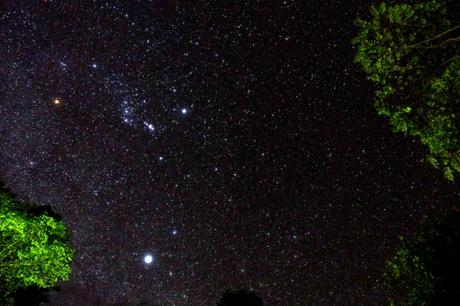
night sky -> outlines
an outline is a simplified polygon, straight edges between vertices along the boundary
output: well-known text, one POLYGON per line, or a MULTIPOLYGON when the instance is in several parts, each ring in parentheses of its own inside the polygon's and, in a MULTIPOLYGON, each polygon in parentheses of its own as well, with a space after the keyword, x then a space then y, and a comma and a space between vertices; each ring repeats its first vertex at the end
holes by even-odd
POLYGON ((22 200, 51 206, 69 226, 76 251, 72 277, 52 298, 51 305, 130 305, 199 306, 214 305, 226 287, 252 288, 271 306, 340 305, 383 305, 385 297, 381 275, 385 259, 393 253, 399 236, 414 233, 424 213, 454 206, 460 197, 456 184, 448 183, 439 171, 421 162, 427 151, 417 140, 392 132, 386 119, 378 117, 372 105, 374 88, 353 62, 354 51, 349 41, 357 33, 352 21, 358 16, 365 17, 372 0, 246 1, 0 1, 0 174, 5 183, 22 200))

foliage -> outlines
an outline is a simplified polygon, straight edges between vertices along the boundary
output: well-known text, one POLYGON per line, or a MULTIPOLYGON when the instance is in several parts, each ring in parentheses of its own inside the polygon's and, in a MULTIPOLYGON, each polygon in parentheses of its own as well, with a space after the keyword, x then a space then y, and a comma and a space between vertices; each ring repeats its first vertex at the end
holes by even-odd
MULTIPOLYGON (((426 305, 425 301, 431 298, 433 294, 433 276, 427 271, 425 266, 420 257, 412 253, 409 249, 409 247, 403 244, 394 256, 394 257, 387 261, 384 276, 384 282, 386 287, 390 288, 392 296, 402 297, 403 305, 426 305)), ((392 298, 391 304, 394 305, 395 298, 392 298)))
POLYGON ((9 298, 19 288, 25 288, 31 286, 35 286, 39 288, 47 288, 55 286, 58 281, 64 281, 69 279, 71 271, 71 264, 74 253, 69 243, 69 235, 63 222, 47 214, 34 214, 32 207, 18 203, 9 192, 0 188, 0 292, 3 299, 9 298))
POLYGON ((393 130, 417 137, 428 147, 429 153, 426 160, 433 165, 442 169, 446 178, 453 181, 455 173, 460 172, 460 124, 458 119, 460 112, 460 3, 437 0, 426 0, 408 4, 382 3, 378 6, 371 6, 371 19, 367 21, 358 18, 355 22, 359 29, 359 33, 353 40, 353 44, 357 48, 355 62, 359 64, 372 82, 376 85, 375 106, 379 114, 388 117, 393 130))
POLYGON ((253 292, 245 289, 240 289, 242 290, 234 291, 228 290, 224 293, 222 298, 217 304, 217 306, 263 306, 263 300, 259 297, 253 292))
POLYGON ((460 252, 458 246, 460 242, 460 212, 452 212, 445 216, 436 218, 425 219, 423 230, 409 241, 401 237, 401 245, 394 256, 387 260, 384 275, 384 283, 389 291, 391 299, 390 305, 454 305, 460 298, 460 289, 457 285, 460 271, 460 252))

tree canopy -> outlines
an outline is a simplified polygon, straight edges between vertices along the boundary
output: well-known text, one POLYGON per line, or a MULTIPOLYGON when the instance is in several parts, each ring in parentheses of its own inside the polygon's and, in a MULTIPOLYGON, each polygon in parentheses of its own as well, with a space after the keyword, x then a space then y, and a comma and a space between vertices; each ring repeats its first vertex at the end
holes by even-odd
POLYGON ((0 186, 0 298, 4 304, 11 304, 13 294, 16 290, 33 286, 39 288, 50 288, 54 286, 60 281, 68 280, 71 273, 71 264, 74 252, 69 242, 69 234, 63 222, 51 214, 35 209, 29 205, 20 203, 14 199, 13 195, 0 186))
POLYGON ((372 82, 376 85, 375 106, 379 114, 388 117, 392 129, 418 138, 430 149, 425 159, 434 166, 442 169, 445 177, 450 180, 454 179, 456 173, 460 172, 460 8, 459 1, 427 0, 401 4, 383 2, 377 6, 371 6, 371 20, 356 19, 355 23, 359 29, 359 34, 352 40, 356 50, 355 62, 359 64, 372 82))
POLYGON ((423 225, 423 230, 411 239, 401 238, 401 244, 395 255, 387 261, 384 274, 384 283, 390 294, 391 305, 456 305, 460 299, 460 289, 458 285, 458 277, 460 273, 460 223, 460 212, 454 211, 444 216, 438 217, 426 218, 423 225))

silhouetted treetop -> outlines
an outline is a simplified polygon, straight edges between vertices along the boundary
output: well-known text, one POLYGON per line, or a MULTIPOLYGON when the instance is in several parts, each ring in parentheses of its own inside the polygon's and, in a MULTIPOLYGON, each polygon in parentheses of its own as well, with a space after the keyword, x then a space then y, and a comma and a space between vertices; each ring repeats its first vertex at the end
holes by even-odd
POLYGON ((253 292, 245 289, 241 289, 237 291, 229 290, 225 291, 222 298, 217 304, 217 306, 264 306, 263 300, 259 297, 253 292))

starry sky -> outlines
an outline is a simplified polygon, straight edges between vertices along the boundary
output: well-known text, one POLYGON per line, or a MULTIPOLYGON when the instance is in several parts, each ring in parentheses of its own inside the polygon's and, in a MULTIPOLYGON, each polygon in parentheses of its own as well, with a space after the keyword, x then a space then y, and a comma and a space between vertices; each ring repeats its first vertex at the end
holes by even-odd
POLYGON ((122 305, 197 306, 214 305, 226 287, 252 288, 271 306, 340 305, 381 305, 385 298, 380 279, 384 262, 397 245, 398 236, 414 233, 423 214, 454 206, 460 196, 454 183, 447 183, 439 172, 422 162, 426 149, 415 140, 392 132, 386 120, 377 116, 372 106, 373 88, 353 62, 354 50, 349 41, 357 33, 352 20, 366 16, 372 0, 256 1, 185 1, 165 0, 143 1, 7 1, 0 2, 0 174, 5 183, 22 200, 51 206, 68 224, 76 251, 71 281, 62 285, 60 293, 53 293, 50 305, 122 305))

